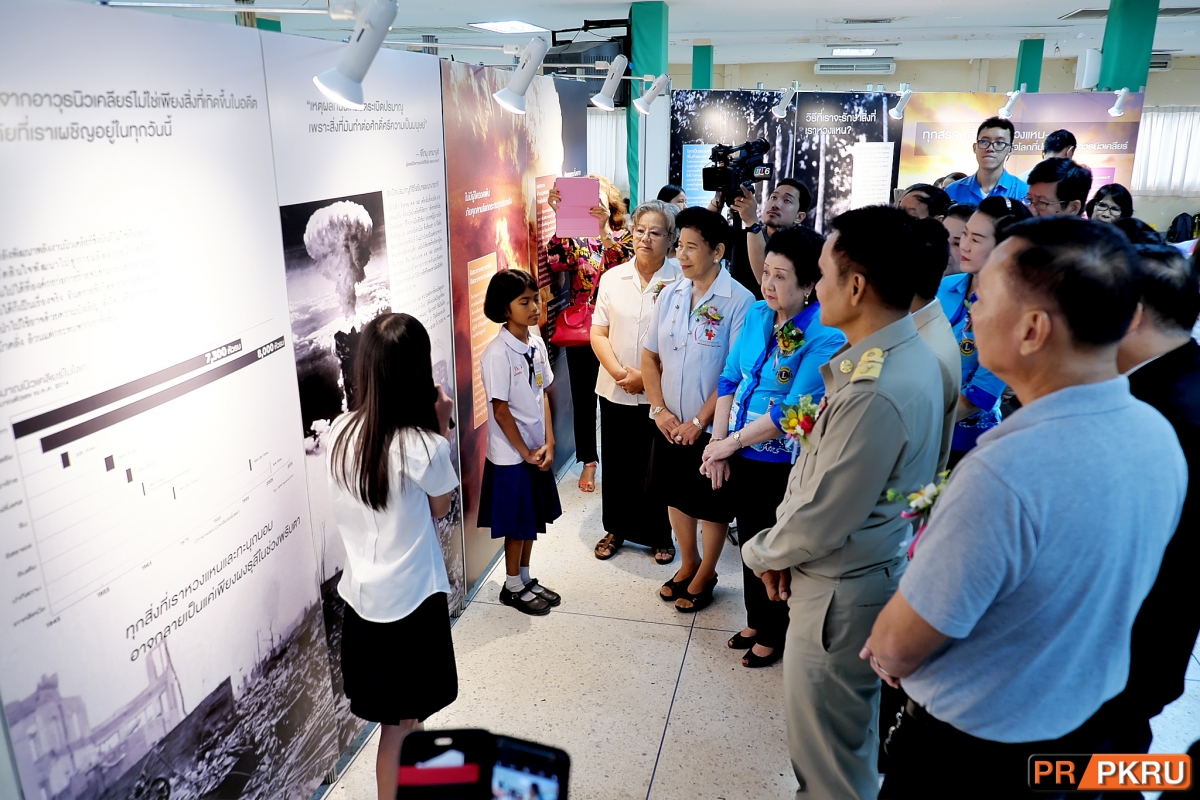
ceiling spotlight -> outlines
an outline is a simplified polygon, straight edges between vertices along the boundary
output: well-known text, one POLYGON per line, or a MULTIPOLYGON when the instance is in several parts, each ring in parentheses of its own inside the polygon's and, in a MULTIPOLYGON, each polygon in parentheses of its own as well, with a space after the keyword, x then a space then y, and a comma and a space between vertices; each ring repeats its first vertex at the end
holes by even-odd
POLYGON ((1129 92, 1129 88, 1122 88, 1117 93, 1117 98, 1113 106, 1108 110, 1108 114, 1112 117, 1120 117, 1124 115, 1124 105, 1129 92))
POLYGON ((910 84, 906 83, 902 83, 900 87, 901 91, 900 97, 896 105, 888 111, 888 115, 893 119, 898 120, 902 120, 904 116, 904 111, 906 106, 910 100, 913 93, 910 88, 910 84))
POLYGON ((543 38, 539 36, 531 40, 525 49, 507 87, 494 93, 493 97, 500 105, 512 113, 526 114, 525 94, 549 49, 549 43, 543 38))
POLYGON ((792 101, 797 92, 797 87, 795 84, 791 87, 786 87, 782 89, 782 95, 778 103, 772 110, 772 115, 779 119, 784 119, 786 116, 792 101))
POLYGON ((547 29, 528 23, 516 20, 503 21, 472 23, 467 23, 471 27, 496 33, 509 35, 542 33, 549 32, 547 29))
POLYGON ((628 64, 628 59, 623 55, 617 55, 608 69, 608 73, 600 92, 591 98, 591 103, 598 108, 608 112, 615 111, 614 97, 628 64))
POLYGON ((1003 107, 998 110, 998 116, 1003 119, 1007 119, 1011 118, 1015 105, 1020 96, 1024 93, 1026 84, 1022 84, 1022 88, 1007 93, 1008 101, 1003 107))
POLYGON ((633 105, 638 112, 643 115, 648 115, 652 112, 650 106, 664 89, 669 81, 669 74, 662 74, 655 79, 649 89, 639 98, 633 101, 633 105))
POLYGON ((350 40, 336 68, 326 70, 313 78, 314 83, 323 94, 331 100, 341 105, 360 110, 364 107, 362 82, 398 12, 398 0, 375 0, 359 19, 350 40))

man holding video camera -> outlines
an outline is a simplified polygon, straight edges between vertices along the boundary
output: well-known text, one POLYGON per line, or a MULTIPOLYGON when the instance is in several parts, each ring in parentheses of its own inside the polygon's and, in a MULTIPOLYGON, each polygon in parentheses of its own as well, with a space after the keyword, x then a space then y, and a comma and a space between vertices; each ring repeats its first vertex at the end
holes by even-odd
MULTIPOLYGON (((752 292, 758 300, 762 299, 760 284, 764 268, 766 243, 776 231, 803 222, 811 205, 811 191, 801 182, 792 178, 783 178, 764 202, 760 221, 758 204, 752 189, 744 185, 740 186, 741 195, 735 198, 731 206, 737 215, 733 222, 735 233, 730 271, 732 277, 752 292)), ((710 204, 711 209, 719 211, 724 200, 719 193, 710 204)))

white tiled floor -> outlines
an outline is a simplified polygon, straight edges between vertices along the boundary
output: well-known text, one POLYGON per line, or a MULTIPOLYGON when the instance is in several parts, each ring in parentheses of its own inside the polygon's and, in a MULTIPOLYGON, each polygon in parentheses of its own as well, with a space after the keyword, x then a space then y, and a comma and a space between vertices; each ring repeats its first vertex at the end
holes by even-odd
MULTIPOLYGON (((427 722, 431 728, 478 727, 563 747, 572 757, 571 792, 572 800, 766 800, 791 798, 795 785, 787 755, 780 666, 746 671, 724 641, 744 624, 740 563, 736 551, 728 546, 722 556, 716 603, 696 615, 682 615, 657 598, 657 589, 678 566, 658 567, 643 549, 629 546, 608 562, 596 561, 591 550, 601 535, 599 481, 596 495, 583 495, 575 488, 579 465, 560 484, 564 515, 534 549, 533 574, 563 595, 563 604, 546 617, 532 618, 497 603, 503 569, 494 570, 453 629, 460 679, 459 700, 427 722)), ((1194 660, 1186 694, 1154 720, 1155 752, 1183 752, 1200 734, 1200 660, 1194 660)), ((375 737, 370 739, 325 800, 373 800, 375 737)))

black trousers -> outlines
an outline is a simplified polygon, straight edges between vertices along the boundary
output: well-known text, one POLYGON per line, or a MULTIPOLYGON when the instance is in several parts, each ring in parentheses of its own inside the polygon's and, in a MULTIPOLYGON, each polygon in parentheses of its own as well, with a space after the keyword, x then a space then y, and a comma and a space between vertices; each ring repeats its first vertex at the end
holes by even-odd
MULTIPOLYGON (((763 462, 736 455, 730 461, 731 471, 730 485, 733 495, 739 542, 746 542, 761 531, 773 527, 776 521, 776 511, 785 494, 792 465, 785 462, 763 462)), ((783 646, 789 620, 788 603, 770 600, 763 582, 743 562, 744 599, 747 615, 747 627, 757 630, 756 643, 765 647, 778 648, 783 646)))
POLYGON ((601 423, 601 442, 605 460, 601 489, 604 529, 625 541, 656 548, 671 547, 672 534, 666 503, 661 496, 648 490, 647 475, 654 437, 662 435, 650 417, 648 405, 620 405, 599 396, 601 423))
POLYGON ((582 462, 590 463, 598 461, 596 434, 596 397, 595 390, 599 367, 599 361, 590 346, 571 346, 565 348, 569 374, 569 380, 573 406, 573 424, 577 458, 582 462))
MULTIPOLYGON (((889 744, 889 767, 879 794, 879 800, 927 800, 932 797, 963 797, 1011 800, 1017 798, 1065 799, 1068 794, 1033 792, 1028 787, 1028 758, 1034 754, 1085 754, 1111 752, 1107 747, 1110 722, 1105 714, 1099 712, 1077 729, 1056 740, 1009 744, 977 738, 931 716, 918 708, 916 714, 906 711, 889 744)), ((1068 796, 1073 800, 1099 797, 1097 793, 1073 792, 1068 796)))

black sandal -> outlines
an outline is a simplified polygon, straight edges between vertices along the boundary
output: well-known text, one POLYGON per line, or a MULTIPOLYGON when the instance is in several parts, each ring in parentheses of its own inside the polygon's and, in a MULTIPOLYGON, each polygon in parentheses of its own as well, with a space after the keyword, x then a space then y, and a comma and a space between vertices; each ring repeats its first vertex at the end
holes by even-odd
POLYGON ((729 649, 742 650, 748 650, 753 647, 756 642, 756 636, 745 637, 739 632, 727 641, 727 646, 729 649))
POLYGON ((715 575, 699 593, 693 594, 685 588, 677 600, 674 608, 681 613, 694 613, 705 608, 712 603, 714 590, 719 578, 715 575), (692 603, 692 606, 685 607, 678 605, 681 600, 686 600, 692 603))
POLYGON ((783 646, 774 647, 772 654, 765 656, 760 656, 756 654, 751 650, 746 653, 742 660, 743 666, 749 668, 761 668, 769 666, 777 662, 781 659, 783 652, 783 646))
POLYGON ((526 590, 543 599, 552 607, 558 607, 561 603, 561 597, 558 593, 553 591, 546 587, 542 586, 536 578, 532 578, 525 588, 526 590), (541 591, 535 591, 535 587, 539 588, 541 591))
POLYGON ((505 587, 500 592, 499 599, 501 603, 515 608, 523 613, 534 616, 542 616, 550 613, 551 607, 547 600, 536 594, 528 601, 521 599, 521 594, 525 593, 525 588, 518 592, 514 592, 505 587))
POLYGON ((686 588, 694 578, 694 574, 679 580, 669 580, 662 585, 662 589, 670 589, 672 593, 669 597, 659 592, 659 598, 665 602, 673 602, 686 594, 686 588))
POLYGON ((613 557, 624 543, 624 539, 618 539, 614 534, 606 533, 604 537, 597 543, 594 549, 595 557, 600 560, 607 560, 613 557), (608 555, 602 555, 601 553, 601 548, 608 548, 608 555))
POLYGON ((674 546, 655 548, 653 556, 654 560, 660 565, 667 565, 672 563, 676 556, 677 552, 674 546))

